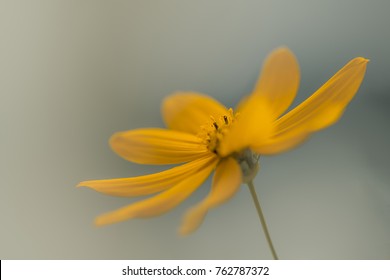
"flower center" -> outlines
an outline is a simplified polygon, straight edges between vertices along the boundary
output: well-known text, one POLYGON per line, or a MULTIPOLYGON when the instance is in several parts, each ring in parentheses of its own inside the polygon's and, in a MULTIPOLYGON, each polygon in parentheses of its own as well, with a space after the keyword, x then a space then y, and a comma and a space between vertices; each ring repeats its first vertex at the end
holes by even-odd
MULTIPOLYGON (((227 115, 223 115, 216 119, 210 115, 210 120, 205 126, 201 126, 201 130, 198 136, 203 140, 203 144, 205 144, 210 151, 218 155, 218 151, 219 145, 223 140, 224 136, 229 129, 232 124, 237 120, 238 114, 233 114, 233 109, 230 108, 227 115)), ((259 155, 252 152, 250 149, 246 148, 239 152, 235 152, 229 156, 233 157, 237 162, 240 165, 243 177, 243 183, 247 183, 253 180, 257 173, 259 168, 259 155)))
POLYGON ((218 150, 219 144, 222 140, 225 134, 228 130, 232 123, 235 121, 236 117, 233 113, 233 109, 230 108, 227 115, 223 115, 216 119, 210 115, 210 121, 205 125, 201 126, 201 130, 198 136, 202 139, 204 143, 210 151, 218 155, 218 150))

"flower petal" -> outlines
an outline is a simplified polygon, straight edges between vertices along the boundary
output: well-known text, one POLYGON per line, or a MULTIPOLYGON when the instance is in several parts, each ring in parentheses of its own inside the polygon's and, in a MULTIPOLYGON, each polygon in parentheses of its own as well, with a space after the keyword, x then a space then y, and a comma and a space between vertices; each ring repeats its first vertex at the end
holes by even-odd
POLYGON ((364 77, 368 60, 364 58, 359 57, 350 61, 319 89, 301 104, 288 113, 276 121, 276 128, 273 137, 267 142, 259 143, 253 147, 254 151, 264 154, 272 154, 279 153, 292 148, 304 141, 311 133, 327 127, 335 123, 342 115, 346 107, 349 103, 356 93, 364 77))
POLYGON ((189 133, 196 135, 200 131, 200 127, 211 121, 211 116, 217 119, 221 116, 226 115, 228 111, 224 106, 214 99, 208 96, 202 94, 190 92, 183 93, 179 92, 169 96, 163 101, 162 108, 162 112, 163 118, 168 128, 189 133))
POLYGON ((191 134, 170 130, 154 128, 149 128, 147 129, 139 129, 115 133, 110 140, 110 145, 115 152, 122 157, 130 161, 143 164, 172 164, 186 162, 202 157, 209 153, 207 147, 203 144, 201 139, 191 134))
POLYGON ((268 155, 276 154, 284 152, 289 150, 295 147, 300 144, 306 139, 307 139, 310 133, 299 130, 295 130, 288 132, 284 133, 276 137, 268 139, 268 140, 261 143, 260 145, 257 143, 251 146, 251 149, 257 153, 257 154, 268 155))
POLYGON ((197 172, 202 167, 212 159, 216 157, 213 153, 211 153, 204 157, 179 166, 157 173, 153 174, 128 178, 124 178, 101 180, 97 180, 85 181, 78 184, 78 186, 83 186, 88 187, 97 191, 108 195, 128 197, 140 196, 152 194, 163 191, 175 185, 181 181, 197 172))
POLYGON ((228 200, 238 191, 242 181, 242 173, 239 164, 232 157, 228 157, 218 164, 213 180, 211 192, 205 199, 186 213, 182 224, 179 230, 180 234, 185 235, 191 233, 197 229, 201 224, 208 211, 212 208, 216 207, 224 203, 228 200))
POLYGON ((235 122, 233 123, 220 142, 220 146, 218 150, 218 153, 222 158, 234 152, 237 152, 247 147, 252 146, 253 143, 264 143, 272 134, 273 129, 272 122, 273 119, 267 101, 263 96, 252 95, 245 100, 241 107, 241 111, 237 115, 235 122))
POLYGON ((299 86, 300 72, 297 60, 294 54, 287 48, 282 47, 275 50, 265 60, 260 76, 253 93, 266 98, 275 117, 279 117, 290 106, 296 95, 299 86))
POLYGON ((133 218, 145 218, 160 215, 170 210, 178 205, 191 195, 207 178, 217 164, 218 160, 215 156, 206 162, 196 173, 186 178, 173 187, 163 192, 148 199, 126 206, 115 211, 104 214, 100 216, 95 220, 95 224, 99 226, 119 222, 133 218))

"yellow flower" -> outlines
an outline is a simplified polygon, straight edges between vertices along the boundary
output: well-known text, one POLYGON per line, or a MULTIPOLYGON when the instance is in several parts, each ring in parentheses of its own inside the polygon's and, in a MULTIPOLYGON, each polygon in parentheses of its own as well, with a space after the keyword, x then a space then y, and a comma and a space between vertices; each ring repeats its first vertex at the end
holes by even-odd
POLYGON ((357 91, 363 79, 368 60, 360 57, 351 60, 329 80, 305 101, 287 113, 283 115, 294 99, 298 88, 300 75, 298 63, 292 52, 286 48, 279 48, 271 53, 264 63, 261 75, 252 94, 241 101, 235 110, 229 109, 210 97, 194 92, 175 93, 164 100, 162 107, 162 114, 168 129, 148 128, 119 132, 111 136, 110 143, 113 150, 127 160, 141 164, 183 164, 159 173, 129 178, 85 181, 78 184, 108 195, 132 197, 156 194, 151 197, 96 218, 96 225, 103 225, 122 221, 132 218, 143 218, 156 216, 165 213, 178 205, 191 195, 207 178, 215 170, 210 193, 206 198, 187 212, 180 228, 180 234, 187 234, 197 229, 209 210, 220 205, 230 199, 238 190, 241 184, 251 182, 257 172, 259 155, 271 155, 286 151, 300 144, 312 134, 333 124, 338 120, 357 91))

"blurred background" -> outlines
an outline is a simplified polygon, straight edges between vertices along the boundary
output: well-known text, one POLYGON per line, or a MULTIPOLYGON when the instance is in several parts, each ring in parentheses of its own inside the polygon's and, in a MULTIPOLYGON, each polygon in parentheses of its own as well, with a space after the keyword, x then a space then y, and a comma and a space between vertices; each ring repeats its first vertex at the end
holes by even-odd
POLYGON ((251 0, 240 1, 214 0, 185 1, 181 0, 151 1, 43 1, 0 0, 0 179, 0 259, 267 259, 271 257, 248 190, 245 185, 231 201, 209 213, 202 227, 194 234, 184 238, 177 236, 176 232, 184 211, 208 193, 210 181, 206 182, 191 198, 168 214, 154 219, 134 220, 102 228, 93 227, 93 219, 99 214, 116 209, 137 200, 105 196, 88 189, 78 189, 74 186, 82 180, 127 177, 155 172, 164 168, 138 165, 123 160, 109 149, 108 140, 113 132, 143 127, 163 127, 160 112, 161 100, 175 90, 192 90, 207 93, 228 106, 234 106, 241 97, 251 92, 264 59, 270 51, 281 45, 287 46, 297 55, 301 68, 301 85, 295 105, 309 96, 349 60, 357 56, 370 58, 365 81, 343 117, 336 125, 316 134, 302 146, 282 155, 261 158, 261 170, 255 182, 275 246, 281 259, 390 259, 390 148, 389 120, 390 116, 390 32, 390 1, 336 0, 325 1, 251 0))

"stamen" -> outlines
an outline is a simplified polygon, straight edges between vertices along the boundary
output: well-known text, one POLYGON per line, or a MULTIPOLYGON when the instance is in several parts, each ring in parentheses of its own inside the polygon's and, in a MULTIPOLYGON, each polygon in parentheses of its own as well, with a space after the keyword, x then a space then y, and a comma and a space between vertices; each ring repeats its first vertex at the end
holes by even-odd
POLYGON ((210 151, 218 155, 218 151, 220 143, 223 139, 230 126, 234 123, 235 117, 231 108, 230 108, 226 115, 221 115, 216 118, 210 115, 210 121, 200 127, 200 131, 198 135, 203 141, 203 142, 207 147, 210 151))
POLYGON ((223 118, 226 125, 228 124, 228 118, 225 114, 223 117, 223 118))

